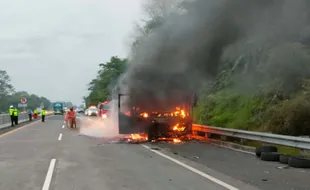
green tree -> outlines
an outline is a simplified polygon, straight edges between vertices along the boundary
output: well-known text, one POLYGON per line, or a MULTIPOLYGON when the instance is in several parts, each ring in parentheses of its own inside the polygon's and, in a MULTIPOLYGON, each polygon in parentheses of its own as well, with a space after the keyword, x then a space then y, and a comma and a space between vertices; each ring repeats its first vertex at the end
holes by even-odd
POLYGON ((10 84, 11 80, 10 76, 9 76, 5 70, 0 70, 0 103, 1 101, 0 108, 0 112, 2 109, 2 111, 6 110, 7 106, 6 108, 4 104, 5 103, 9 95, 13 93, 14 91, 14 89, 12 85, 10 84))
POLYGON ((112 56, 109 62, 99 64, 100 68, 98 72, 97 77, 90 82, 88 86, 89 94, 89 95, 83 98, 87 107, 91 104, 95 104, 95 105, 100 102, 104 101, 110 98, 111 93, 113 86, 115 86, 117 82, 119 76, 125 71, 128 60, 126 59, 121 59, 115 56, 112 56))
POLYGON ((10 105, 12 105, 17 106, 20 101, 21 97, 25 97, 27 100, 27 109, 33 109, 40 106, 41 103, 43 103, 45 108, 50 108, 51 104, 51 102, 45 97, 40 97, 34 94, 30 94, 24 91, 14 92, 14 87, 10 84, 11 80, 10 76, 8 75, 6 71, 2 70, 0 70, 0 112, 7 112, 10 105))
POLYGON ((45 108, 45 109, 49 109, 51 106, 51 102, 45 97, 40 97, 34 94, 30 94, 24 91, 20 91, 20 92, 13 93, 12 95, 8 97, 5 103, 4 103, 6 108, 7 108, 11 105, 17 106, 20 101, 21 97, 25 97, 27 100, 27 109, 31 109, 33 110, 35 108, 40 107, 41 104, 43 104, 45 108))

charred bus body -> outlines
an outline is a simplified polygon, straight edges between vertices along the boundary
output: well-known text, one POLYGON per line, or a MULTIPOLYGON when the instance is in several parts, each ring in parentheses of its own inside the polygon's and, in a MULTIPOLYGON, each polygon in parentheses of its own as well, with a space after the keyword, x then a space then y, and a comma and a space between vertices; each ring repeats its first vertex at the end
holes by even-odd
POLYGON ((194 94, 190 94, 185 96, 179 96, 168 101, 157 101, 148 97, 144 99, 142 98, 137 98, 132 95, 126 94, 118 94, 119 127, 119 134, 129 134, 144 133, 148 134, 148 140, 153 140, 161 138, 167 138, 184 137, 190 135, 192 132, 192 113, 193 107, 196 101, 196 98, 194 94))

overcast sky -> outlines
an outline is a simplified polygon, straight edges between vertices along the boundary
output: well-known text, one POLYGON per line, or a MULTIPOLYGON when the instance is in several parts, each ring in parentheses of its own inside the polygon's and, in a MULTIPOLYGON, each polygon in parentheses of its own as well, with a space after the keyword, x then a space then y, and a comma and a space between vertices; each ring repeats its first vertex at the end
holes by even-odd
POLYGON ((78 104, 82 102, 81 97, 87 94, 87 89, 86 85, 94 78, 99 68, 99 63, 108 61, 111 56, 117 55, 124 58, 128 52, 128 45, 134 29, 134 23, 142 18, 141 2, 144 0, 0 0, 0 69, 6 70, 12 79, 12 83, 17 91, 24 90, 28 92, 47 97, 53 101, 61 100, 68 101, 78 104))

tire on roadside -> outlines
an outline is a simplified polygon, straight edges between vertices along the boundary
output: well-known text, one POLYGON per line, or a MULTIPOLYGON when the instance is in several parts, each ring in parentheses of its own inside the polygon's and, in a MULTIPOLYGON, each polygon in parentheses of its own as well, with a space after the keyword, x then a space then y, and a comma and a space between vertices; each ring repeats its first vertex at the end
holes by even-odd
POLYGON ((255 151, 255 153, 257 157, 261 157, 261 153, 264 152, 275 152, 279 151, 277 149, 277 147, 273 146, 259 146, 261 147, 257 147, 255 151))
POLYGON ((281 153, 275 152, 261 152, 261 157, 260 155, 261 160, 266 161, 274 162, 279 161, 281 153))
POLYGON ((290 157, 288 161, 288 165, 291 167, 298 168, 310 168, 310 159, 306 158, 298 157, 293 156, 295 157, 290 157))
POLYGON ((283 154, 281 156, 280 154, 279 162, 283 164, 288 164, 289 160, 292 156, 283 154))

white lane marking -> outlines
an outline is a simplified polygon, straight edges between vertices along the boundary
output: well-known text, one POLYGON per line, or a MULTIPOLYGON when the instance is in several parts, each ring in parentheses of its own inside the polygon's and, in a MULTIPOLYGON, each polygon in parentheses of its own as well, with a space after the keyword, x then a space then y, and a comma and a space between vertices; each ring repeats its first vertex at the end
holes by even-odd
POLYGON ((196 169, 177 160, 160 152, 156 150, 154 150, 149 147, 145 145, 141 145, 145 148, 167 159, 189 170, 209 180, 214 182, 223 187, 224 187, 229 190, 239 190, 239 189, 228 184, 207 174, 196 169))
POLYGON ((52 159, 49 166, 48 171, 46 175, 46 176, 43 187, 42 186, 42 190, 49 190, 50 184, 52 179, 53 173, 55 167, 56 159, 52 159))
POLYGON ((252 152, 246 150, 243 150, 231 147, 228 146, 224 144, 225 145, 218 144, 217 141, 211 141, 213 140, 209 141, 206 141, 206 139, 200 138, 193 138, 196 139, 200 141, 209 143, 214 146, 227 149, 239 152, 248 154, 255 155, 255 154, 256 153, 252 152))
POLYGON ((255 155, 255 154, 256 153, 252 152, 247 151, 234 148, 225 146, 226 145, 219 145, 211 142, 212 145, 223 148, 235 151, 248 154, 255 155))
POLYGON ((65 125, 62 125, 62 128, 65 128, 65 125))
MULTIPOLYGON (((8 135, 12 134, 18 131, 26 128, 33 125, 34 124, 39 123, 37 122, 41 122, 41 120, 36 120, 38 121, 34 121, 31 123, 27 124, 15 129, 9 131, 0 135, 0 139, 2 137, 4 137, 8 135)), ((52 115, 48 115, 50 116, 46 116, 46 118, 52 117, 52 115)))
POLYGON ((59 142, 62 138, 62 133, 60 133, 58 138, 59 142))

